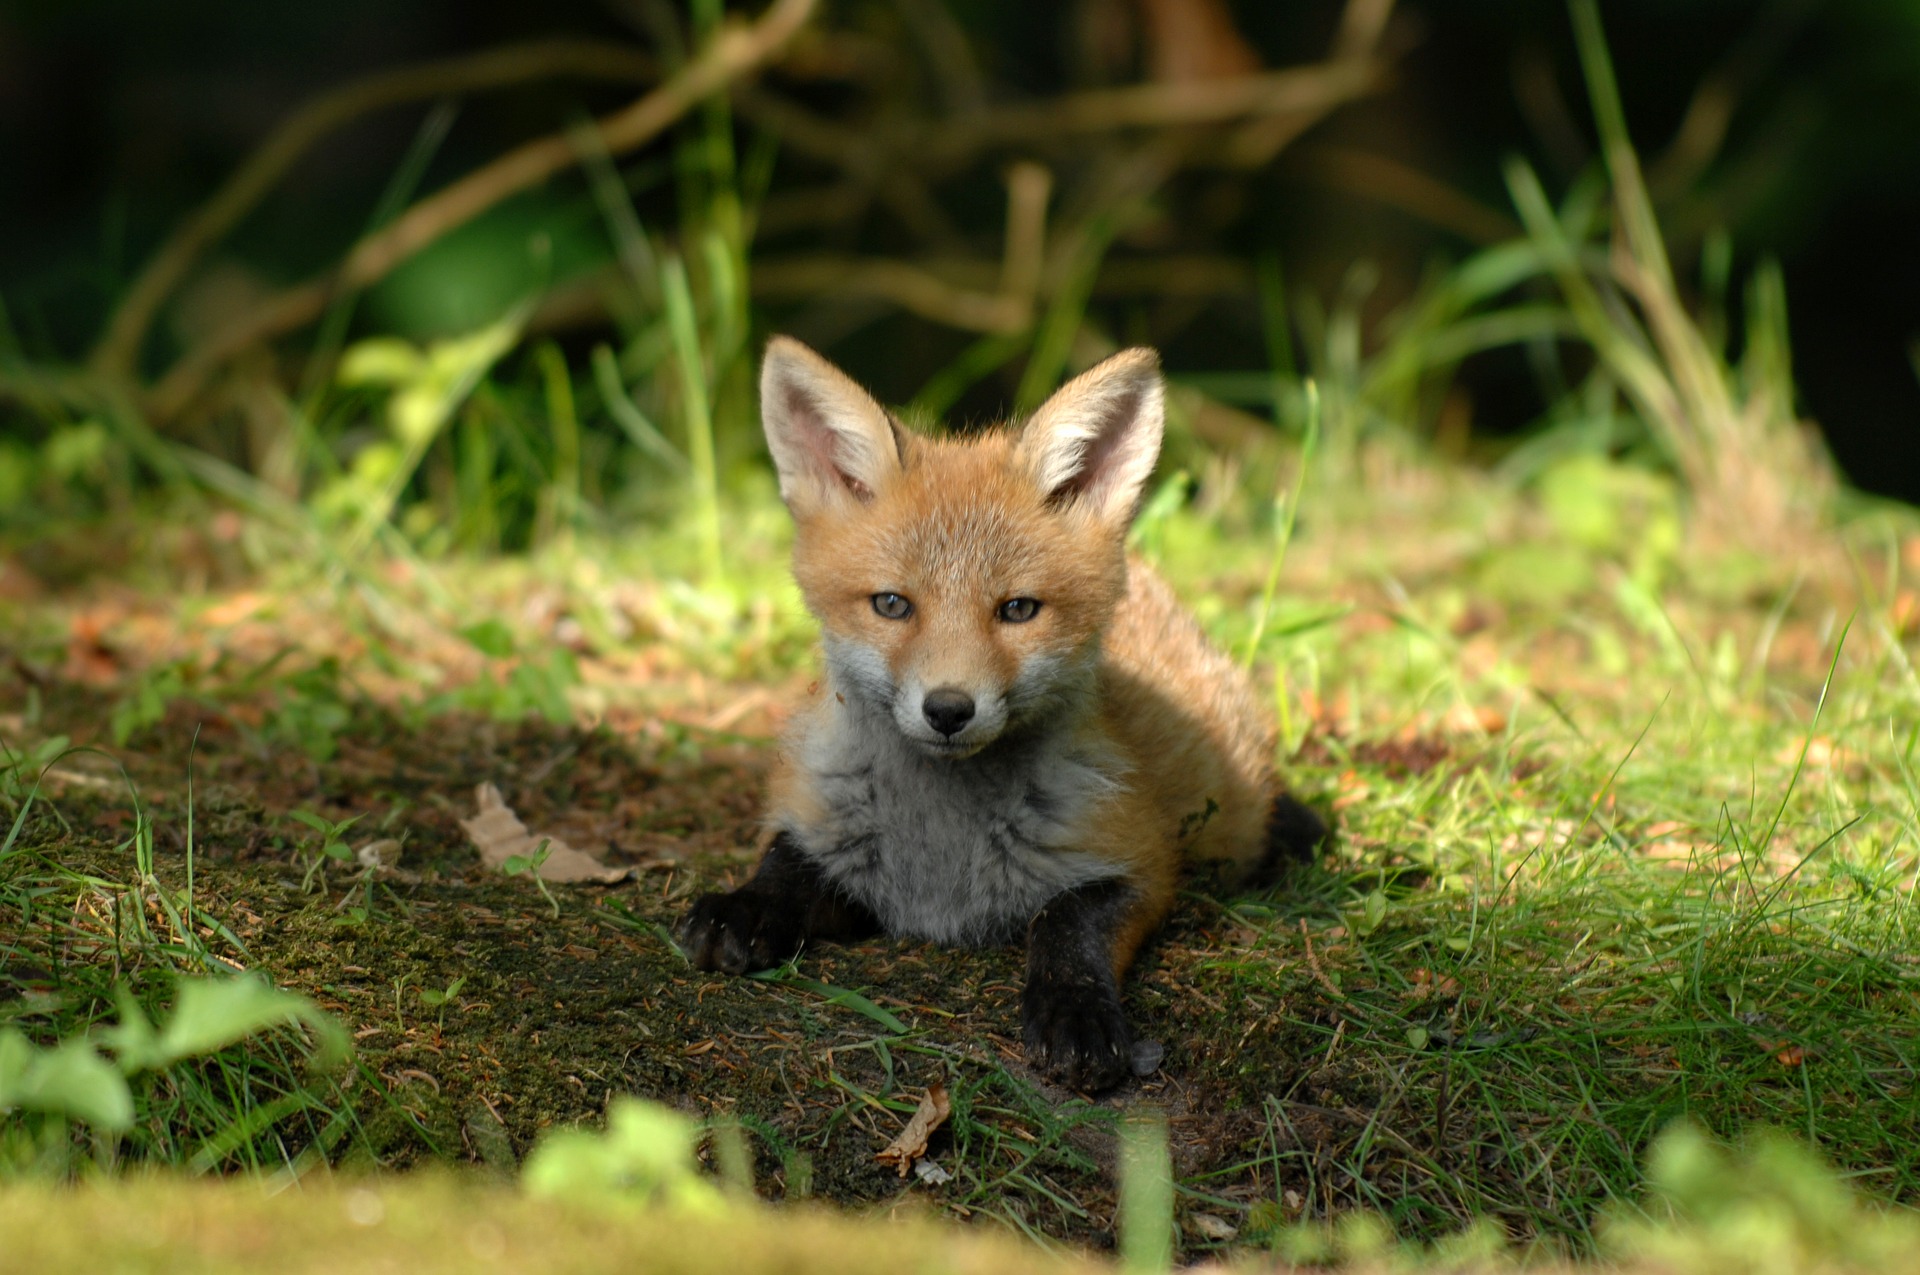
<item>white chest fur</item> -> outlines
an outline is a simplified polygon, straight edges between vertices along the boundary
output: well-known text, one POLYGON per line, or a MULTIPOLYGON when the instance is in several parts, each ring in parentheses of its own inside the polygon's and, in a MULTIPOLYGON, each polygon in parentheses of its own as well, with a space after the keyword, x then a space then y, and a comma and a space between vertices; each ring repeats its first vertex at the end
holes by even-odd
POLYGON ((1064 732, 1034 731, 1000 739, 970 759, 931 758, 902 738, 885 715, 835 703, 811 719, 794 742, 794 759, 806 774, 823 813, 806 823, 789 819, 786 827, 835 883, 873 910, 890 932, 960 945, 999 942, 1015 937, 1048 900, 1064 890, 1121 874, 1119 866, 1079 848, 1091 810, 1120 783, 1120 760, 1064 732))

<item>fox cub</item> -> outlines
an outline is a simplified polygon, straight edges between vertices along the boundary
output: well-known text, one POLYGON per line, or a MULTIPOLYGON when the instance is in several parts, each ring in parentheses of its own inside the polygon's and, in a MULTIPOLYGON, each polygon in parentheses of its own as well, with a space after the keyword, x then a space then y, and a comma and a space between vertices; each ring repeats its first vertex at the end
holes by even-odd
POLYGON ((1118 988, 1139 947, 1169 912, 1183 860, 1221 860, 1243 880, 1311 851, 1325 833, 1316 815, 1277 792, 1273 731, 1249 679, 1205 638, 1152 569, 1126 555, 1125 538, 1161 445, 1164 401, 1156 354, 1137 348, 1113 356, 1063 387, 1022 426, 951 441, 913 434, 838 369, 797 341, 776 337, 764 357, 761 410, 783 497, 796 522, 793 573, 822 631, 827 676, 814 702, 796 719, 771 783, 772 842, 752 879, 738 890, 697 899, 680 931, 695 966, 737 973, 778 965, 810 939, 848 939, 882 931, 951 944, 1001 944, 1024 934, 1028 956, 1022 1015, 1027 1058, 1043 1073, 1080 1089, 1100 1090, 1130 1074, 1132 1043, 1118 988))

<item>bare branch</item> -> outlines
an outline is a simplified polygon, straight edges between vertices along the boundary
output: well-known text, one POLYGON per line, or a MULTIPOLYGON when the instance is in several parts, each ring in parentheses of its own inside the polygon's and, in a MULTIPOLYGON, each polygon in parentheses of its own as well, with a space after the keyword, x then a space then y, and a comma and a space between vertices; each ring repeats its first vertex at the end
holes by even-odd
POLYGON ((1044 265, 1047 203, 1052 189, 1052 175, 1045 167, 1031 162, 1019 162, 1007 172, 1008 208, 1000 291, 1004 296, 1024 299, 1025 304, 1030 308, 1038 290, 1044 265))
MULTIPOLYGON (((168 421, 190 403, 212 373, 242 350, 313 321, 337 291, 366 287, 435 240, 507 198, 580 162, 580 154, 565 131, 527 143, 416 203, 388 225, 362 239, 331 275, 282 292, 253 314, 183 356, 148 396, 147 407, 156 422, 168 421)), ((768 61, 810 17, 818 0, 775 0, 756 23, 724 30, 698 58, 656 89, 596 123, 609 154, 624 154, 651 140, 705 98, 768 61)))
POLYGON ((949 127, 930 128, 915 141, 931 155, 951 159, 995 144, 1061 142, 1075 135, 1129 129, 1208 124, 1264 115, 1318 114, 1369 91, 1376 69, 1362 62, 1337 62, 1227 79, 1174 83, 1160 83, 1084 91, 1033 104, 998 108, 949 127))
POLYGON ((1395 207, 1475 243, 1492 244, 1519 237, 1522 228, 1511 217, 1408 165, 1384 155, 1342 147, 1315 147, 1298 155, 1329 184, 1395 207))
POLYGON ((508 46, 462 57, 384 71, 328 91, 310 99, 272 133, 214 195, 183 221, 151 258, 120 303, 89 362, 94 371, 108 376, 130 377, 157 312, 202 254, 232 231, 308 150, 325 136, 370 113, 410 102, 561 76, 629 82, 649 80, 656 73, 651 58, 625 46, 597 41, 555 40, 508 46))
MULTIPOLYGON (((750 279, 754 297, 769 300, 798 300, 829 294, 879 298, 913 314, 956 328, 982 332, 1017 332, 1031 322, 1031 300, 970 288, 949 281, 927 268, 891 258, 855 258, 831 254, 757 261, 750 279)), ((991 268, 983 265, 975 273, 988 274, 991 268)))

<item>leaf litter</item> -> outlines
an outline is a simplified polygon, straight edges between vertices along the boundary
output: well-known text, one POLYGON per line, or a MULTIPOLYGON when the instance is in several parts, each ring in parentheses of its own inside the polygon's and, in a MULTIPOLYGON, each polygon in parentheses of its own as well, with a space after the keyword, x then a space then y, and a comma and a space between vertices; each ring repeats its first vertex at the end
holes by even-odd
POLYGON ((613 884, 629 878, 632 868, 610 866, 586 852, 573 847, 558 838, 531 833, 491 781, 480 784, 476 792, 478 811, 474 818, 459 821, 488 869, 508 871, 510 859, 532 860, 539 877, 548 882, 613 884))
MULTIPOLYGON (((946 1121, 951 1113, 950 1097, 944 1084, 934 1084, 928 1088, 915 1112, 901 1132, 884 1148, 875 1155, 876 1161, 893 1166, 901 1178, 906 1178, 926 1154, 930 1138, 946 1121)), ((923 1179, 933 1175, 922 1172, 923 1179)))

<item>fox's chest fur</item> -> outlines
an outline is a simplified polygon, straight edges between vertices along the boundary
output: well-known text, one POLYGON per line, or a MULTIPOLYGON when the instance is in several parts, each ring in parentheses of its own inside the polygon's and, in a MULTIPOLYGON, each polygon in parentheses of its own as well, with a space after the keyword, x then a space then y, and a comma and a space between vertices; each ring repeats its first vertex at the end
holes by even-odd
POLYGON ((1016 937, 1038 910, 1063 890, 1123 874, 1121 865, 1081 849, 1093 811, 1124 782, 1124 763, 1116 752, 1082 733, 1043 729, 1000 740, 977 756, 961 759, 929 757, 908 745, 884 716, 849 699, 821 705, 791 743, 790 759, 812 799, 806 812, 788 811, 781 821, 835 884, 872 910, 890 932, 946 943, 996 943, 1016 937))

